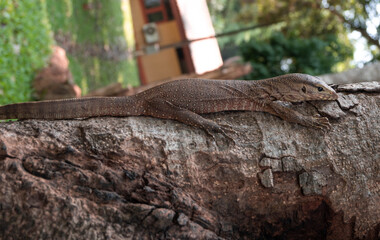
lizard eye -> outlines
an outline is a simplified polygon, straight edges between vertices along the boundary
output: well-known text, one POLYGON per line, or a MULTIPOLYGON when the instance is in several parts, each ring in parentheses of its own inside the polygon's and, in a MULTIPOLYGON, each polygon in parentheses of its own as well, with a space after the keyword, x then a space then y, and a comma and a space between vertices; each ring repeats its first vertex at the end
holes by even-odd
POLYGON ((324 89, 321 87, 319 87, 317 88, 319 92, 323 91, 324 89))
POLYGON ((304 85, 302 88, 302 92, 306 93, 306 87, 304 85))

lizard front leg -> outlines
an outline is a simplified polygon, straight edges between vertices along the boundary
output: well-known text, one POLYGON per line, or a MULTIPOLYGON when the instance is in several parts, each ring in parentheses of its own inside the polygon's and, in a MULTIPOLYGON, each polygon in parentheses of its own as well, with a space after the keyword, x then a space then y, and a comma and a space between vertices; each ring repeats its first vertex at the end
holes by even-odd
POLYGON ((151 115, 149 116, 165 119, 169 119, 176 120, 183 123, 194 127, 203 129, 205 132, 215 140, 214 133, 219 133, 230 140, 234 142, 234 140, 226 134, 224 130, 221 126, 214 122, 205 118, 198 114, 187 109, 179 107, 165 100, 150 100, 147 104, 146 115, 151 115))
POLYGON ((289 122, 292 122, 300 124, 304 126, 311 127, 324 130, 329 129, 331 126, 328 120, 329 119, 325 117, 311 116, 306 116, 290 108, 285 106, 280 102, 272 102, 265 104, 263 109, 261 110, 270 113, 279 117, 289 122))

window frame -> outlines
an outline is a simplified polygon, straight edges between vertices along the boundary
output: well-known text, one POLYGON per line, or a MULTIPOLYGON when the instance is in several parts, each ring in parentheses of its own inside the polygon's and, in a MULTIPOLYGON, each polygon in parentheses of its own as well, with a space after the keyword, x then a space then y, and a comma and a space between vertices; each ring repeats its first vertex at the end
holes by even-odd
POLYGON ((141 0, 140 2, 141 4, 144 17, 144 19, 146 23, 150 23, 148 15, 154 13, 161 12, 163 16, 163 19, 159 21, 155 21, 155 23, 159 24, 160 23, 168 21, 168 17, 166 9, 164 4, 164 0, 160 0, 160 5, 155 7, 150 8, 146 8, 145 5, 144 0, 141 0))

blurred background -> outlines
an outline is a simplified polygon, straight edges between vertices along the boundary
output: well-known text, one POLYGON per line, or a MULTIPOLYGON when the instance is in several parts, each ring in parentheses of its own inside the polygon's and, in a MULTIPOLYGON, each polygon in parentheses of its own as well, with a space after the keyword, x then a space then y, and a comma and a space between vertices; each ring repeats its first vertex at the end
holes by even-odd
POLYGON ((372 66, 380 59, 380 0, 209 0, 21 0, 0 0, 0 105, 34 100, 89 96, 115 96, 130 95, 163 82, 181 78, 194 77, 217 79, 261 79, 294 72, 299 72, 317 75, 341 72, 350 69, 372 66))

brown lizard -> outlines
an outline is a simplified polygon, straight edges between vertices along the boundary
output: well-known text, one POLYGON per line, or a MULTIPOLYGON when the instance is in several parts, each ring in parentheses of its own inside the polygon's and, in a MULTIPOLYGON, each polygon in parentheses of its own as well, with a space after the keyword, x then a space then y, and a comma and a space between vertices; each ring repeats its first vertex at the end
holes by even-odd
POLYGON ((105 116, 138 116, 142 115, 165 119, 172 119, 205 130, 210 136, 214 132, 225 135, 223 128, 215 122, 201 116, 200 114, 228 111, 244 110, 251 111, 262 111, 278 116, 287 121, 322 129, 327 129, 330 125, 328 119, 324 117, 308 116, 303 115, 285 106, 281 101, 292 102, 298 102, 312 100, 335 100, 339 97, 334 90, 325 83, 316 77, 304 74, 290 74, 257 81, 229 80, 183 79, 162 84, 132 96, 122 97, 102 97, 31 102, 6 105, 0 107, 0 119, 72 119, 105 116))

